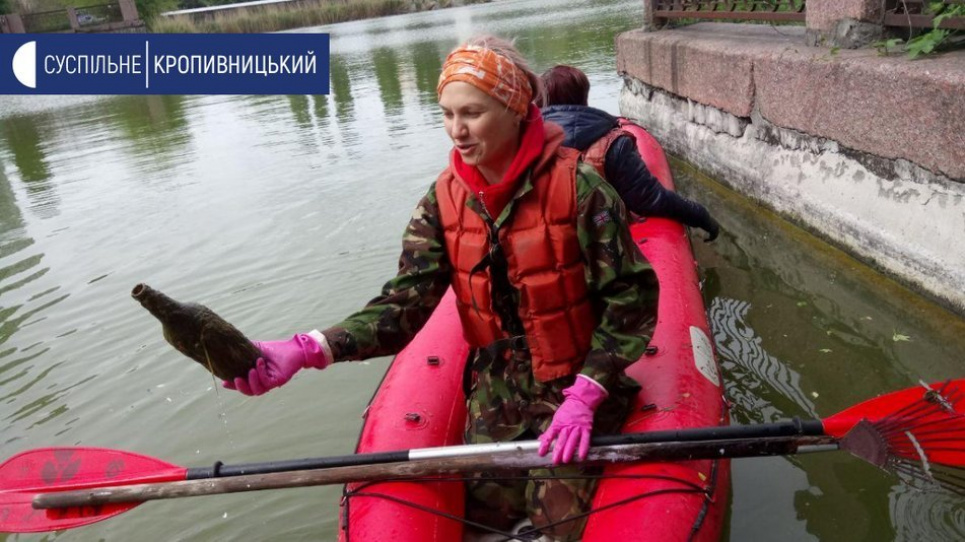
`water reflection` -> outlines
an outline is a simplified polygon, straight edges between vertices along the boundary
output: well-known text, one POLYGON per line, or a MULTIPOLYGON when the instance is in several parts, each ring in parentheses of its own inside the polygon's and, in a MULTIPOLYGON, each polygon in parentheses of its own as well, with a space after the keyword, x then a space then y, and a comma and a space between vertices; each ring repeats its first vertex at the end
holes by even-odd
MULTIPOLYGON (((43 312, 66 298, 66 294, 58 293, 59 287, 38 286, 37 281, 47 274, 50 268, 43 266, 44 254, 39 251, 35 240, 26 234, 25 223, 12 186, 0 162, 0 300, 0 404, 6 405, 0 418, 5 428, 1 448, 24 437, 24 433, 15 429, 20 421, 42 408, 55 403, 62 391, 49 392, 42 398, 26 402, 20 399, 36 386, 53 387, 45 379, 58 364, 50 364, 40 371, 37 362, 50 350, 41 343, 19 344, 12 339, 27 325, 43 322, 43 312)), ((50 201, 49 173, 43 157, 38 129, 25 117, 4 124, 3 133, 7 147, 13 150, 16 166, 32 208, 45 208, 44 200, 50 201)), ((43 218, 56 217, 56 213, 37 213, 43 218)), ((49 416, 31 423, 43 423, 49 416)))
MULTIPOLYGON (((339 366, 301 378, 261 401, 215 392, 210 376, 177 355, 161 338, 158 328, 128 298, 130 287, 139 279, 213 306, 255 338, 268 339, 333 323, 376 293, 397 263, 399 236, 412 208, 441 169, 450 145, 443 131, 434 89, 445 55, 459 40, 484 32, 513 37, 538 72, 560 62, 582 66, 590 76, 592 103, 615 112, 620 79, 614 68, 614 35, 640 25, 642 10, 637 0, 515 0, 313 29, 333 34, 330 96, 126 97, 52 101, 50 107, 19 109, 0 98, 0 310, 0 458, 33 447, 76 443, 133 449, 189 466, 351 453, 363 408, 385 369, 383 361, 339 366)), ((885 390, 913 386, 918 378, 939 379, 960 372, 965 333, 961 319, 930 306, 752 206, 680 171, 677 180, 711 208, 725 229, 720 241, 694 244, 706 274, 708 303, 736 422, 754 423, 792 416, 826 416, 885 390)), ((736 462, 730 539, 821 540, 957 539, 965 516, 958 501, 914 493, 891 477, 842 453, 736 462)), ((335 539, 339 490, 334 488, 151 504, 151 511, 48 537, 69 540, 335 539)))
POLYGON ((243 102, 246 107, 243 113, 243 118, 254 121, 257 124, 261 123, 266 124, 277 118, 278 113, 282 108, 282 104, 286 101, 285 97, 270 95, 247 95, 243 96, 233 97, 234 100, 243 102))
POLYGON ((118 97, 98 104, 97 108, 106 120, 120 131, 120 137, 128 143, 127 149, 140 167, 146 170, 162 171, 170 168, 184 159, 188 151, 191 138, 185 106, 185 96, 132 96, 118 97))
MULTIPOLYGON (((712 245, 695 242, 695 251, 705 271, 705 294, 710 300, 710 315, 735 421, 757 423, 796 416, 827 416, 882 393, 916 385, 919 379, 936 380, 960 376, 960 353, 965 351, 965 322, 928 303, 754 205, 695 175, 689 168, 676 164, 676 175, 683 192, 705 203, 722 225, 722 236, 712 245), (898 339, 898 335, 914 336, 914 344, 898 339)), ((806 531, 821 540, 888 540, 916 529, 916 535, 907 539, 959 539, 965 532, 962 508, 945 506, 941 512, 920 513, 927 505, 945 502, 946 497, 918 493, 891 476, 844 454, 821 454, 788 459, 806 473, 809 488, 797 491, 793 506, 806 523, 806 531)), ((751 528, 737 523, 732 532, 751 528)), ((805 539, 804 532, 785 539, 805 539)))
POLYGON ((331 129, 331 122, 327 115, 328 111, 326 96, 322 95, 289 95, 287 97, 294 122, 294 134, 299 144, 302 148, 301 155, 311 155, 317 153, 332 144, 335 139, 331 129))
POLYGON ((50 182, 51 172, 47 150, 50 137, 50 115, 41 115, 31 117, 18 115, 4 119, 0 133, 3 145, 10 153, 20 179, 24 184, 31 210, 43 217, 56 216, 59 201, 54 185, 50 182))
POLYGON ((401 111, 403 104, 402 90, 398 70, 399 59, 394 50, 383 46, 372 51, 371 61, 379 89, 381 100, 384 106, 385 114, 391 117, 397 116, 401 111))
POLYGON ((328 115, 328 107, 327 96, 323 95, 313 95, 312 98, 314 112, 317 118, 322 119, 327 119, 328 115))
POLYGON ((961 540, 964 532, 962 527, 965 523, 965 504, 961 497, 944 494, 922 493, 904 486, 896 486, 888 497, 892 517, 896 518, 896 538, 900 540, 961 540))
POLYGON ((308 96, 302 95, 289 95, 287 97, 289 101, 289 105, 294 117, 296 123, 300 128, 305 129, 312 127, 312 115, 309 109, 309 101, 308 96))
POLYGON ((418 96, 420 103, 430 107, 437 107, 436 89, 445 55, 437 42, 415 42, 409 48, 414 69, 416 87, 419 92, 418 96))
POLYGON ((750 302, 724 297, 714 297, 709 308, 709 316, 714 332, 714 340, 725 370, 731 376, 726 380, 728 397, 738 408, 735 417, 742 423, 763 423, 777 421, 791 414, 813 418, 817 416, 813 402, 801 388, 801 375, 777 358, 769 354, 762 345, 763 340, 745 320, 750 307, 750 302))
POLYGON ((349 74, 348 65, 343 55, 333 54, 330 60, 330 68, 331 94, 334 100, 336 115, 340 123, 349 121, 354 111, 354 99, 352 93, 351 82, 351 78, 349 74))
MULTIPOLYGON (((557 64, 571 64, 580 65, 589 57, 596 55, 604 56, 612 49, 615 38, 618 33, 613 31, 625 25, 626 14, 619 13, 609 16, 604 16, 594 20, 591 24, 580 24, 566 25, 561 28, 554 28, 550 31, 537 25, 531 26, 518 34, 517 42, 528 59, 534 65, 547 68, 557 64)), ((610 57, 611 69, 615 70, 615 58, 610 57)))
POLYGON ((23 181, 32 184, 34 190, 45 190, 32 183, 42 183, 50 178, 50 170, 44 150, 44 143, 41 131, 42 127, 46 124, 42 118, 32 118, 21 116, 15 116, 4 119, 2 126, 2 133, 4 142, 13 155, 13 161, 23 181))
POLYGON ((805 472, 810 488, 795 492, 794 503, 797 514, 805 523, 807 532, 816 536, 818 540, 831 542, 891 540, 895 539, 894 519, 889 519, 887 495, 896 482, 893 477, 858 459, 843 453, 826 453, 813 456, 804 456, 789 460, 805 472))
POLYGON ((23 226, 23 218, 14 193, 4 170, 4 161, 0 157, 0 241, 5 245, 13 230, 20 230, 23 226))

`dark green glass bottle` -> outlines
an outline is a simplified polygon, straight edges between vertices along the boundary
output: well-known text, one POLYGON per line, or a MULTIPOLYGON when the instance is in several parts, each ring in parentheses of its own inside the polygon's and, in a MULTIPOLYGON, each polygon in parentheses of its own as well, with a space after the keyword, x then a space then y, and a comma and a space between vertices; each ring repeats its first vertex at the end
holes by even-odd
POLYGON ((260 350, 236 328, 205 306, 195 303, 181 303, 144 284, 137 284, 132 291, 132 297, 161 322, 164 338, 180 352, 199 363, 216 376, 224 380, 231 380, 237 377, 246 377, 261 355, 260 350))

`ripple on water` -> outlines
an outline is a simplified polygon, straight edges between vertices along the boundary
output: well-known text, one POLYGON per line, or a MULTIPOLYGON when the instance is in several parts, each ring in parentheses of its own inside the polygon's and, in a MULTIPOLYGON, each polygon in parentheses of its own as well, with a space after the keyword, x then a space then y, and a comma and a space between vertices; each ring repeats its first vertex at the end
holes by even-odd
POLYGON ((717 351, 724 369, 728 374, 728 395, 746 412, 765 416, 754 421, 765 422, 775 421, 788 415, 786 407, 774 408, 772 402, 785 403, 789 399, 799 413, 813 418, 817 416, 814 403, 801 388, 801 375, 778 358, 768 353, 764 347, 762 339, 747 322, 747 314, 752 304, 742 300, 720 297, 714 297, 709 312, 709 317, 717 351))
POLYGON ((889 496, 889 503, 891 514, 897 533, 897 540, 908 541, 948 541, 965 539, 965 503, 961 496, 942 492, 932 491, 923 492, 905 484, 899 484, 894 487, 889 496))
POLYGON ((48 112, 52 110, 69 109, 92 104, 107 98, 103 96, 77 95, 6 95, 0 97, 0 118, 11 116, 48 112))

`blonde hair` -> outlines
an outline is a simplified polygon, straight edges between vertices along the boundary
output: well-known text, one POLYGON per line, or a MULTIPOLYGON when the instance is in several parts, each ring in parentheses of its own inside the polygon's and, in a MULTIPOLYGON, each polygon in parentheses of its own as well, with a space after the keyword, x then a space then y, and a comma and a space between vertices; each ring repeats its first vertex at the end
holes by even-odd
POLYGON ((516 48, 514 44, 514 40, 508 40, 489 34, 482 34, 473 37, 466 41, 462 46, 477 47, 482 47, 493 51, 509 60, 524 73, 531 87, 532 93, 532 102, 540 103, 543 95, 543 86, 540 78, 529 66, 526 60, 523 56, 516 48))

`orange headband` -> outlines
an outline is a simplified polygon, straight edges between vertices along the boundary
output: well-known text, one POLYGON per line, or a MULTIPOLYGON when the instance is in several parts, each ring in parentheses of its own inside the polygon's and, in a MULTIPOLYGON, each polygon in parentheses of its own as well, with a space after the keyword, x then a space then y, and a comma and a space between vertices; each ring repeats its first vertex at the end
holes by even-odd
POLYGON ((470 84, 487 94, 525 118, 527 114, 529 104, 533 96, 533 90, 525 72, 509 59, 488 48, 476 46, 466 46, 455 49, 446 59, 437 86, 437 95, 440 95, 445 85, 451 82, 460 81, 470 84))

